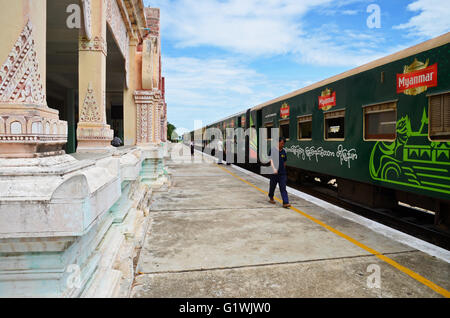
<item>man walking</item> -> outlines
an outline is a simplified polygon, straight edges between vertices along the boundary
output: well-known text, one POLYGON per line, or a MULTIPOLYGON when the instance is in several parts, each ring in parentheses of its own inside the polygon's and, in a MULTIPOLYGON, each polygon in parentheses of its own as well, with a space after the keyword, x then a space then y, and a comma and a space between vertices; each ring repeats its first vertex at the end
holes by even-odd
POLYGON ((274 197, 274 193, 278 183, 283 201, 283 208, 289 208, 290 206, 287 191, 286 192, 287 174, 286 167, 287 155, 284 149, 285 139, 280 136, 278 145, 272 148, 270 156, 271 156, 270 163, 274 174, 270 175, 269 202, 275 205, 274 197), (278 163, 278 167, 275 166, 273 159, 278 153, 279 158, 278 163))
POLYGON ((218 159, 218 164, 221 165, 223 164, 223 144, 222 139, 223 138, 219 137, 217 142, 217 146, 218 154, 217 153, 218 159))
POLYGON ((190 143, 191 157, 195 156, 194 155, 194 151, 195 147, 194 148, 194 143, 192 140, 190 143))

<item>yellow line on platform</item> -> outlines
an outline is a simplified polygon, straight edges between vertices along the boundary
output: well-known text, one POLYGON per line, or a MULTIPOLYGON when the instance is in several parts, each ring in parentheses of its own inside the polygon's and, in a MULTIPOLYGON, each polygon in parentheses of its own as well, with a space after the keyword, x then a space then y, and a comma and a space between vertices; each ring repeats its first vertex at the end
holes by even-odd
MULTIPOLYGON (((404 273, 408 275, 417 281, 425 285, 446 298, 450 298, 450 292, 434 283, 430 281, 424 277, 409 269, 401 265, 395 261, 389 258, 377 251, 367 246, 353 238, 335 229, 321 221, 307 214, 292 206, 291 205, 290 209, 302 215, 312 221, 320 225, 330 231, 354 244, 370 253, 404 273)), ((218 165, 221 169, 227 172, 236 178, 240 180, 261 192, 267 195, 268 193, 244 179, 238 176, 227 169, 218 165)), ((282 201, 278 198, 274 197, 278 202, 282 203, 282 201)))

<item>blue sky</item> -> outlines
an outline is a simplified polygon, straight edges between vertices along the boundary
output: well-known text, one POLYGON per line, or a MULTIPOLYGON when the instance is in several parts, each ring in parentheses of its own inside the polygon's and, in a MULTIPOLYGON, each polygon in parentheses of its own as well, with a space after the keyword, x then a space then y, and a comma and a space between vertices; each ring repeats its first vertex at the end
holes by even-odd
POLYGON ((222 0, 144 0, 146 6, 159 7, 161 12, 162 71, 166 79, 166 99, 168 106, 168 120, 181 131, 194 128, 194 120, 200 120, 206 124, 303 87, 450 31, 450 1, 446 0, 222 0), (374 27, 370 28, 367 22, 374 14, 373 10, 367 11, 370 5, 376 5, 380 10, 380 28, 374 27))

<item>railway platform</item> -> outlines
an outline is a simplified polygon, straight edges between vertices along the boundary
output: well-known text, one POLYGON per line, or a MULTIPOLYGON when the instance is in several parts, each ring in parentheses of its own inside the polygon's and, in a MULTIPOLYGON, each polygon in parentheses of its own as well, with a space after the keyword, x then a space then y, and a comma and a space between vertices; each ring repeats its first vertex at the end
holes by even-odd
MULTIPOLYGON (((196 152, 194 162, 184 163, 168 160, 167 165, 172 175, 170 188, 154 192, 145 241, 137 261, 137 276, 130 296, 142 298, 180 298, 227 297, 261 298, 296 297, 395 298, 450 297, 450 252, 318 200, 291 189, 289 195, 292 208, 284 209, 278 199, 275 205, 268 203, 268 180, 233 165, 217 165, 213 158, 196 152)), ((280 197, 278 187, 275 196, 280 197)))

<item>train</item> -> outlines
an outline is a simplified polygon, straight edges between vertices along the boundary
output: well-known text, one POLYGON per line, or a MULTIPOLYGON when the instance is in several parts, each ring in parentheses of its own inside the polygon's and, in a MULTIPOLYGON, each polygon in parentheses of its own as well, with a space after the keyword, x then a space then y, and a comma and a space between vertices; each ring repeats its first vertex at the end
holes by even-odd
POLYGON ((271 129, 277 129, 286 142, 288 181, 300 184, 311 178, 327 184, 331 182, 337 189, 338 197, 374 208, 391 208, 400 202, 435 213, 434 223, 446 229, 450 228, 450 32, 440 36, 274 99, 248 108, 243 111, 190 132, 188 136, 199 150, 206 151, 210 140, 203 138, 208 128, 216 128, 222 132, 225 140, 224 159, 232 154, 236 163, 237 147, 244 147, 245 161, 238 164, 257 173, 259 167, 264 164, 260 154, 260 138, 266 137, 269 148, 272 141, 271 129), (227 128, 253 128, 241 146, 227 134, 227 128))

